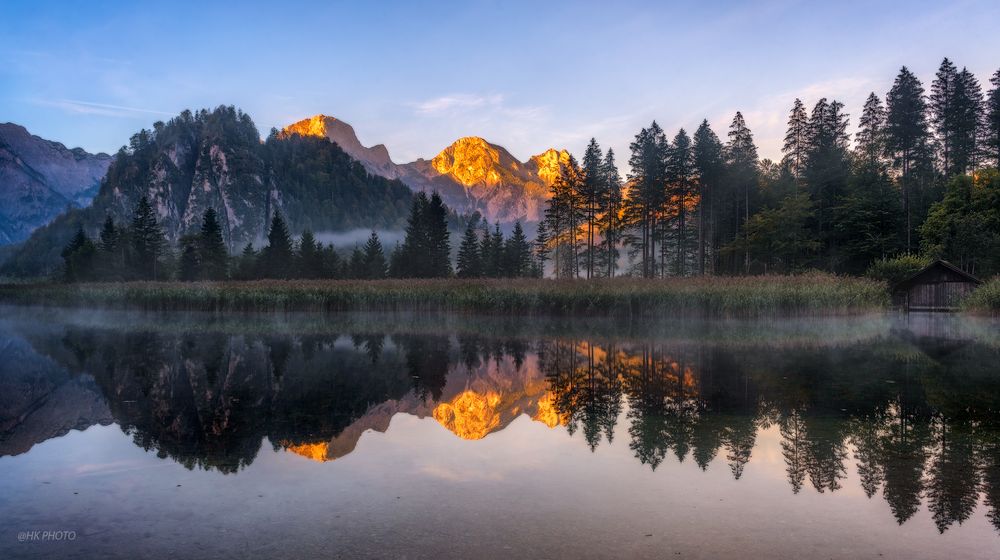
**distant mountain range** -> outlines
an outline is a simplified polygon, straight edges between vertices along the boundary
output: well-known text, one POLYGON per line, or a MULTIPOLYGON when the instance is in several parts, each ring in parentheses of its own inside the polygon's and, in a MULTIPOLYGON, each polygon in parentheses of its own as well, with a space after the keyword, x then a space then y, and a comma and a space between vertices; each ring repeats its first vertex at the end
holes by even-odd
POLYGON ((281 133, 325 137, 338 144, 342 149, 360 162, 370 173, 392 179, 399 179, 415 191, 437 191, 451 208, 461 213, 480 212, 487 220, 510 223, 516 220, 537 221, 541 219, 549 187, 559 174, 560 164, 568 162, 569 154, 566 150, 549 149, 523 162, 519 161, 504 148, 478 137, 462 137, 429 160, 421 159, 405 164, 394 164, 385 145, 363 147, 352 126, 334 117, 317 115, 287 126, 281 133))
POLYGON ((116 156, 92 154, 33 136, 16 124, 0 124, 0 245, 23 244, 5 249, 0 274, 27 276, 52 273, 60 263, 60 252, 79 225, 94 238, 107 215, 126 223, 141 196, 149 199, 169 241, 175 243, 184 235, 196 231, 206 208, 215 208, 222 220, 224 238, 234 253, 247 243, 260 244, 274 210, 282 211, 295 235, 307 228, 317 232, 402 228, 414 192, 438 192, 453 212, 461 215, 477 212, 492 223, 535 222, 542 218, 549 188, 570 156, 565 150, 550 149, 522 163, 500 146, 478 137, 460 138, 431 159, 402 164, 393 162, 385 145, 363 146, 349 123, 322 114, 294 123, 263 142, 249 116, 229 106, 212 111, 184 112, 177 117, 136 134, 116 156))
POLYGON ((0 245, 23 241, 37 228, 48 223, 69 207, 81 207, 89 204, 98 191, 101 180, 114 158, 106 154, 91 154, 79 148, 69 149, 60 143, 47 140, 31 134, 23 127, 12 123, 0 124, 0 245))
POLYGON ((308 228, 317 233, 361 229, 397 229, 403 226, 412 202, 412 191, 400 182, 369 173, 364 166, 327 139, 309 136, 269 137, 263 144, 251 117, 234 108, 222 106, 213 111, 184 112, 177 117, 134 135, 109 167, 91 206, 66 212, 47 225, 37 230, 4 261, 0 275, 33 276, 53 273, 61 263, 60 253, 79 226, 94 239, 107 216, 127 225, 140 198, 148 198, 168 241, 175 244, 183 235, 196 232, 207 208, 214 208, 220 217, 224 238, 231 252, 237 252, 248 242, 260 247, 274 211, 282 211, 294 235, 308 228))

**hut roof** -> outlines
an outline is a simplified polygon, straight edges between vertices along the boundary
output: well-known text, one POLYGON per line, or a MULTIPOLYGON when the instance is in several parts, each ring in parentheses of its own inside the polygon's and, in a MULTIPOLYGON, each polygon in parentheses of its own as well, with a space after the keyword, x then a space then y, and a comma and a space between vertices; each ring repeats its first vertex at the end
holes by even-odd
POLYGON ((979 279, 956 266, 944 260, 939 259, 931 263, 919 271, 907 278, 897 283, 893 287, 893 291, 907 289, 913 285, 918 284, 921 278, 936 269, 942 269, 959 277, 960 279, 977 285, 983 283, 979 279))

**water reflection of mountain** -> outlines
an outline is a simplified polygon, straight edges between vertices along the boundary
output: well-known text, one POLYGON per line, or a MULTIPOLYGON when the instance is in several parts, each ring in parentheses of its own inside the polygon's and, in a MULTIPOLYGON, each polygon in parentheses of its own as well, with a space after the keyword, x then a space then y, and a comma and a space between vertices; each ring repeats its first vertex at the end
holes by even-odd
POLYGON ((1000 529, 1000 380, 998 347, 972 336, 950 337, 939 329, 902 325, 881 335, 827 345, 694 344, 690 337, 661 342, 561 336, 504 339, 465 332, 461 335, 358 332, 349 335, 200 332, 196 334, 72 325, 22 329, 3 335, 5 358, 0 380, 5 389, 0 405, 0 455, 22 452, 35 442, 95 423, 114 421, 140 446, 186 465, 232 473, 252 463, 264 441, 315 460, 333 460, 352 452, 365 430, 385 431, 396 413, 432 418, 460 438, 485 438, 524 413, 551 428, 567 429, 594 450, 618 437, 640 462, 655 470, 668 461, 692 461, 704 470, 714 459, 725 463, 738 480, 752 463, 754 446, 761 429, 779 432, 790 491, 836 492, 842 488, 849 468, 856 468, 866 495, 885 499, 898 522, 905 522, 925 503, 941 531, 970 517, 983 497, 990 520, 1000 529), (22 420, 46 410, 45 418, 64 417, 34 424, 22 420))

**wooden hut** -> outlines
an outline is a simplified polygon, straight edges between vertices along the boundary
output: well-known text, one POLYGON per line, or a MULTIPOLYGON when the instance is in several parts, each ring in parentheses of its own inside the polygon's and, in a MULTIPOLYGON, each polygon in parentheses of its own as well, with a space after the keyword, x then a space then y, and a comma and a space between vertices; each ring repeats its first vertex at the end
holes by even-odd
POLYGON ((961 300, 973 291, 981 284, 980 280, 946 261, 937 260, 910 277, 896 284, 892 289, 893 304, 909 311, 955 311, 961 300))

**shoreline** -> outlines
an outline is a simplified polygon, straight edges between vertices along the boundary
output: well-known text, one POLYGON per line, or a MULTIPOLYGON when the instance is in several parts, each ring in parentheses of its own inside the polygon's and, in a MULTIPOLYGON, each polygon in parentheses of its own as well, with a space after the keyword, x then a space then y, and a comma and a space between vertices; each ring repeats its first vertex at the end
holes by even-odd
POLYGON ((209 282, 142 282, 66 284, 0 284, 0 303, 52 307, 84 307, 113 310, 279 312, 306 311, 332 312, 381 311, 434 312, 512 316, 567 316, 743 318, 852 315, 888 310, 891 302, 885 284, 871 280, 825 274, 807 274, 795 276, 697 277, 644 280, 631 278, 581 280, 518 279, 345 280, 276 280, 209 282))

